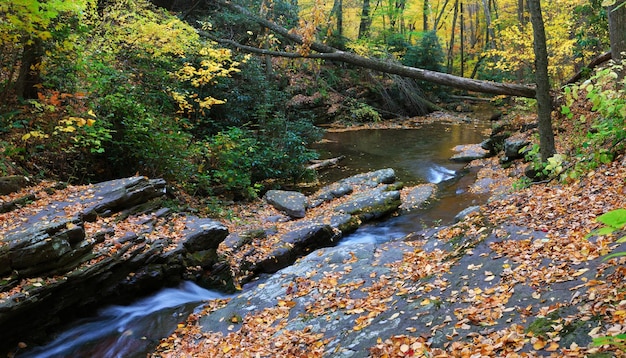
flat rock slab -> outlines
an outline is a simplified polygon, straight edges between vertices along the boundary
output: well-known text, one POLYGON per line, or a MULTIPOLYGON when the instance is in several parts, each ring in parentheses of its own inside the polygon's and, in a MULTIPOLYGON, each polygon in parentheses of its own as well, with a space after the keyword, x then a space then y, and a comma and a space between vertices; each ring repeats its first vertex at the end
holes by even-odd
POLYGON ((304 194, 294 191, 272 190, 268 190, 264 196, 265 200, 279 210, 294 218, 301 218, 305 217, 308 200, 304 194))
MULTIPOLYGON (((545 260, 536 264, 545 269, 560 267, 573 273, 547 287, 533 287, 524 275, 524 262, 515 262, 490 248, 509 240, 538 245, 546 235, 516 227, 502 226, 494 233, 472 238, 464 237, 454 244, 433 245, 440 239, 426 234, 420 242, 393 241, 380 245, 362 244, 321 249, 312 253, 234 298, 224 307, 199 318, 198 324, 203 332, 234 336, 246 341, 256 339, 256 328, 270 314, 279 316, 280 324, 274 336, 316 335, 316 342, 321 342, 324 357, 362 357, 379 356, 376 350, 381 341, 398 337, 423 337, 425 348, 434 355, 447 356, 453 343, 475 345, 477 339, 517 332, 521 340, 527 330, 548 329, 551 333, 555 326, 578 314, 576 307, 595 289, 585 283, 609 275, 595 269, 602 259, 574 264, 545 260), (538 312, 549 307, 557 307, 544 318, 537 318, 538 312)), ((589 320, 574 321, 559 333, 559 346, 566 349, 573 343, 583 347, 591 342, 590 331, 599 323, 589 320)), ((533 356, 550 356, 550 345, 533 348, 533 344, 525 344, 515 353, 533 356)), ((305 351, 319 347, 302 342, 299 347, 305 351)))
POLYGON ((473 160, 487 158, 490 154, 490 152, 481 147, 481 144, 472 144, 468 145, 456 145, 453 149, 456 153, 449 159, 456 162, 470 162, 473 160))
POLYGON ((414 187, 409 188, 405 188, 401 191, 404 193, 404 198, 400 207, 401 211, 408 212, 425 207, 429 202, 430 200, 434 199, 435 195, 437 191, 437 185, 433 184, 422 184, 414 187))

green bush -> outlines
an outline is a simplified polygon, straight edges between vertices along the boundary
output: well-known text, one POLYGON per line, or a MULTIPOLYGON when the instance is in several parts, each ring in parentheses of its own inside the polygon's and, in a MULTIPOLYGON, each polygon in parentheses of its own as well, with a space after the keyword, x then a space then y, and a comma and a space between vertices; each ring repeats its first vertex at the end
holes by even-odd
POLYGON ((575 84, 564 88, 564 103, 561 108, 561 113, 581 127, 590 127, 589 131, 583 133, 584 137, 572 139, 580 144, 575 146, 575 154, 576 162, 566 175, 571 178, 575 178, 588 171, 594 169, 602 164, 611 162, 616 155, 624 152, 626 145, 626 78, 619 79, 618 73, 623 70, 624 64, 614 64, 606 68, 598 70, 589 80, 580 85, 575 84), (585 97, 592 105, 592 110, 598 113, 600 117, 592 123, 583 114, 576 118, 569 107, 585 93, 585 97))

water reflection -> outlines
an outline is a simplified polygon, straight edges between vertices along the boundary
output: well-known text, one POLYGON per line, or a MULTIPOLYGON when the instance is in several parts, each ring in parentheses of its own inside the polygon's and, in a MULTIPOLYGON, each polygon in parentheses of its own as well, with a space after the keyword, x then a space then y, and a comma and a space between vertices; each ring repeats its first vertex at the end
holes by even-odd
POLYGON ((339 167, 331 170, 323 171, 320 176, 322 183, 327 184, 351 175, 384 168, 394 168, 398 179, 410 185, 429 182, 438 183, 450 179, 465 166, 459 163, 453 163, 449 159, 454 153, 452 149, 457 145, 480 143, 485 137, 484 133, 489 129, 490 125, 486 121, 476 123, 434 123, 426 124, 417 129, 364 130, 326 133, 324 142, 315 146, 323 158, 330 158, 342 155, 346 158, 339 162, 339 167))

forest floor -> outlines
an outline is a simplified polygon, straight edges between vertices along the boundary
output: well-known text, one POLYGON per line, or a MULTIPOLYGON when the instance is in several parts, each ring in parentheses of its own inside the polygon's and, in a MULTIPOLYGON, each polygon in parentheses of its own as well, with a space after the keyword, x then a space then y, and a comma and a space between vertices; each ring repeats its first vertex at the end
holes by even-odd
MULTIPOLYGON (((626 333, 626 261, 625 257, 602 260, 603 256, 619 249, 614 235, 587 238, 590 232, 600 227, 597 217, 611 210, 626 207, 626 159, 620 154, 613 162, 599 167, 568 183, 555 180, 528 185, 523 181, 525 162, 517 161, 505 169, 496 157, 469 163, 479 167, 478 179, 491 178, 493 197, 477 214, 437 232, 433 238, 444 243, 469 242, 449 252, 427 249, 424 240, 408 239, 400 245, 403 249, 401 257, 381 264, 373 258, 363 259, 369 267, 380 265, 389 270, 378 278, 373 267, 370 277, 347 278, 353 270, 358 271, 358 250, 351 251, 341 266, 321 275, 315 270, 277 286, 280 292, 261 308, 241 309, 241 315, 227 317, 228 328, 222 331, 202 326, 202 321, 229 304, 227 300, 209 302, 202 313, 190 316, 170 337, 162 340, 153 357, 232 357, 343 356, 330 327, 320 330, 313 324, 317 318, 330 320, 329 312, 341 311, 345 317, 353 317, 348 332, 342 331, 346 341, 352 335, 366 332, 385 316, 389 321, 402 320, 401 329, 378 335, 373 330, 368 345, 356 345, 361 351, 355 356, 394 357, 568 356, 573 357, 593 356, 598 357, 625 356, 624 341, 605 339, 615 344, 593 345, 591 339, 620 335, 626 333), (410 323, 420 321, 406 307, 428 308, 438 313, 442 302, 455 309, 419 327, 410 323), (435 344, 437 333, 447 332, 443 341, 435 344), (570 331, 578 328, 576 339, 565 338, 570 331), (294 321, 300 322, 305 327, 294 331, 294 321), (465 284, 450 282, 452 278, 464 280, 465 284), (307 301, 313 293, 315 302, 307 301)), ((262 216, 270 214, 261 203, 235 209, 231 225, 262 221, 262 216)), ((570 153, 576 144, 572 140, 580 129, 564 121, 557 121, 557 146, 560 153, 570 153)), ((508 120, 520 127, 536 120, 533 114, 513 114, 508 120)), ((411 125, 406 123, 389 122, 375 124, 378 128, 411 125)), ((307 257, 295 265, 315 259, 307 257)))

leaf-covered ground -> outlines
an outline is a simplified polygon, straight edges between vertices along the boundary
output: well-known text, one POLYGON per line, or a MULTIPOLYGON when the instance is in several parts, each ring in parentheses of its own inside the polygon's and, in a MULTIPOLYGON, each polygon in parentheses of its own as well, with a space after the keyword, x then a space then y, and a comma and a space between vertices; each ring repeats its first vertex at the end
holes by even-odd
MULTIPOLYGON (((306 257, 266 282, 233 299, 208 302, 203 311, 188 318, 172 335, 161 341, 153 357, 306 357, 324 356, 429 357, 544 357, 622 356, 626 354, 614 345, 593 346, 592 338, 626 333, 626 294, 624 257, 603 261, 602 256, 619 249, 614 236, 585 238, 598 224, 594 218, 610 210, 625 207, 626 164, 622 156, 568 184, 552 181, 513 192, 512 188, 524 171, 522 162, 502 170, 497 158, 471 163, 480 167, 479 179, 492 178, 494 199, 465 221, 442 230, 418 234, 401 241, 381 245, 372 250, 364 247, 323 249, 306 257)), ((569 136, 564 126, 558 142, 561 151, 567 151, 569 136)), ((530 118, 516 118, 522 123, 530 118)))

